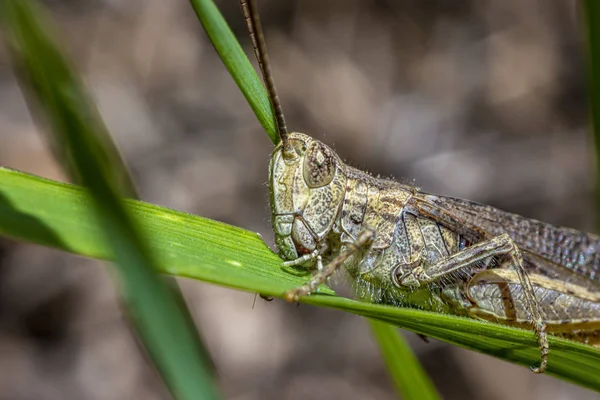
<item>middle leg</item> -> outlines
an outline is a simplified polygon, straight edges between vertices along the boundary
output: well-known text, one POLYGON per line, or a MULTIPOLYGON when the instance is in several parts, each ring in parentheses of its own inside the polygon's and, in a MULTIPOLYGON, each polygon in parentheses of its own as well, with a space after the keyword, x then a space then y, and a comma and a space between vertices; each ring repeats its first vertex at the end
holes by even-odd
MULTIPOLYGON (((347 249, 336 257, 324 267, 320 266, 318 272, 314 274, 310 281, 300 287, 291 290, 285 293, 285 299, 290 302, 297 301, 302 296, 308 295, 313 292, 331 276, 336 270, 340 268, 349 257, 368 246, 372 242, 375 235, 374 231, 370 229, 364 229, 358 236, 355 242, 349 244, 347 249)), ((316 260, 320 261, 320 257, 316 260)))

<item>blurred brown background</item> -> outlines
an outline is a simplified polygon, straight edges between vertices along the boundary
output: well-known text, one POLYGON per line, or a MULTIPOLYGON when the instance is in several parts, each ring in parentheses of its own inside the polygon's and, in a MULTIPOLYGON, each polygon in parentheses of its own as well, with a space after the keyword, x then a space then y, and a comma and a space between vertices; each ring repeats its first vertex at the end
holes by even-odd
MULTIPOLYGON (((369 171, 414 181, 426 191, 472 199, 541 220, 585 230, 593 230, 593 155, 587 124, 582 27, 576 0, 275 1, 260 1, 267 42, 289 127, 311 134, 333 145, 348 163, 369 171)), ((256 230, 272 245, 266 183, 271 144, 213 50, 186 0, 45 0, 59 25, 65 47, 83 74, 105 120, 130 166, 144 200, 256 230)), ((168 396, 139 351, 121 315, 107 264, 0 238, 0 399, 164 399, 168 396)), ((329 310, 258 300, 253 308, 254 295, 182 280, 182 287, 209 343, 227 399, 392 399, 396 396, 365 322, 358 317, 329 310)), ((408 337, 444 399, 593 399, 599 395, 547 376, 536 376, 522 368, 434 341, 427 345, 408 332, 408 337)), ((4 52, 0 49, 0 164, 55 179, 65 179, 28 113, 4 52)), ((217 2, 248 54, 252 54, 237 0, 217 2)))

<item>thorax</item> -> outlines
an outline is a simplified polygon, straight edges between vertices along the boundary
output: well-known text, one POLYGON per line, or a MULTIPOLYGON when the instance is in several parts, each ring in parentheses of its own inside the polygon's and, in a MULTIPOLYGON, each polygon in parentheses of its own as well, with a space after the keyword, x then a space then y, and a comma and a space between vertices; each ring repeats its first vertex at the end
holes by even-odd
POLYGON ((385 286, 391 285, 393 272, 399 268, 412 267, 423 264, 432 265, 441 259, 457 252, 467 244, 462 237, 428 217, 414 213, 409 206, 412 197, 418 189, 412 186, 385 179, 377 178, 353 168, 348 168, 344 200, 329 239, 330 250, 326 258, 333 257, 354 241, 360 232, 366 227, 374 229, 376 234, 371 247, 349 259, 345 265, 347 271, 353 276, 385 286))

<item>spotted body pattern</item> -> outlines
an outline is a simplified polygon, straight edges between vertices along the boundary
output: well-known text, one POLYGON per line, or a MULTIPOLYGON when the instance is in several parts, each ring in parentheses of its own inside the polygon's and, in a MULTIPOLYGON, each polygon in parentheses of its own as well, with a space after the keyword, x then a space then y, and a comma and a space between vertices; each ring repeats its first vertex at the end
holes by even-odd
MULTIPOLYGON (((341 265, 354 280, 358 295, 372 302, 414 305, 423 308, 484 319, 519 327, 531 326, 534 319, 527 298, 527 289, 535 295, 537 310, 548 332, 590 344, 598 344, 600 328, 600 289, 599 260, 600 240, 597 236, 532 220, 469 201, 422 193, 417 188, 391 180, 378 178, 344 164, 335 152, 319 141, 301 133, 290 133, 288 149, 280 144, 274 151, 270 166, 270 190, 273 226, 280 254, 288 263, 314 269, 321 257, 325 265, 336 260, 340 254, 346 254, 341 265), (508 248, 514 242, 527 275, 526 285, 516 270, 509 268, 508 248), (375 233, 367 245, 350 252, 361 233, 370 230, 375 233)), ((317 285, 310 286, 300 294, 309 294, 317 285)))

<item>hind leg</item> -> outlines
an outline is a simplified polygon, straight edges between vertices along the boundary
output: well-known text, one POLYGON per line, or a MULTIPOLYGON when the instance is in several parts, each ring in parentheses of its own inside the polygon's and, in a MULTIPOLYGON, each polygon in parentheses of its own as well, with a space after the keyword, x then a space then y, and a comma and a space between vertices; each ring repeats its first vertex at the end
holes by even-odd
POLYGON ((507 257, 509 261, 509 268, 515 272, 523 289, 525 306, 531 315, 532 324, 537 336, 541 357, 541 363, 539 367, 531 367, 532 371, 538 373, 544 372, 546 368, 549 349, 546 325, 541 316, 540 307, 536 299, 532 284, 523 266, 523 259, 519 249, 515 243, 506 233, 470 246, 456 253, 444 258, 432 265, 420 265, 405 272, 400 276, 394 276, 394 282, 400 287, 417 287, 439 281, 444 277, 461 270, 469 269, 481 262, 497 256, 507 257))

